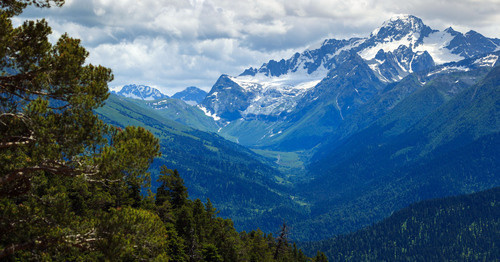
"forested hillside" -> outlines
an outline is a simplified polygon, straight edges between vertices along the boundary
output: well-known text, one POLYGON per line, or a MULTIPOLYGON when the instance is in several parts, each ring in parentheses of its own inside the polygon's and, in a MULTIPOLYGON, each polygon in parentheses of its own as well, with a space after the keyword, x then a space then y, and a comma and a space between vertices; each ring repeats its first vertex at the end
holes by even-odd
MULTIPOLYGON (((271 212, 275 209, 288 209, 284 215, 296 212, 301 212, 299 206, 288 197, 291 188, 287 185, 280 183, 282 174, 272 166, 274 164, 244 147, 224 139, 216 134, 203 132, 183 125, 163 117, 162 111, 157 111, 131 100, 111 94, 103 107, 95 110, 105 122, 122 128, 128 125, 139 125, 150 131, 159 138, 162 155, 153 161, 150 170, 151 174, 158 174, 162 165, 177 169, 182 175, 186 182, 190 195, 194 198, 206 199, 208 196, 224 217, 232 217, 238 229, 247 230, 259 227, 268 232, 274 232, 281 224, 283 217, 278 217, 266 220, 257 218, 264 212, 271 212)), ((152 183, 153 188, 159 186, 154 176, 152 183)))
MULTIPOLYGON (((500 185, 498 164, 500 160, 499 147, 500 114, 498 109, 500 69, 498 65, 476 84, 464 89, 451 98, 445 99, 446 92, 440 92, 439 88, 446 89, 441 79, 436 79, 437 83, 432 82, 405 99, 382 118, 367 128, 347 138, 327 151, 324 157, 311 165, 311 172, 318 177, 308 184, 301 187, 306 198, 316 200, 311 208, 311 218, 294 225, 301 230, 306 230, 303 234, 319 240, 328 235, 349 232, 383 219, 395 211, 415 202, 427 199, 470 193, 488 189, 500 185), (427 104, 416 101, 432 101, 436 103, 430 111, 427 104), (432 93, 433 100, 425 99, 432 93)), ((464 75, 446 76, 453 80, 464 75)))
POLYGON ((388 218, 376 224, 350 234, 342 235, 332 239, 308 244, 308 248, 323 250, 331 261, 497 261, 500 257, 500 187, 468 195, 423 201, 412 205, 395 213, 388 218))

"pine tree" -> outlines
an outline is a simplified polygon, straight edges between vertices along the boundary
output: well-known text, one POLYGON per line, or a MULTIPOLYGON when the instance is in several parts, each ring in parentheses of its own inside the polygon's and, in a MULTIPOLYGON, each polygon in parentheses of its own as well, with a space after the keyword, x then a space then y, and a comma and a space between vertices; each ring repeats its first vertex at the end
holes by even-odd
POLYGON ((276 248, 273 256, 276 261, 280 256, 280 254, 284 253, 286 249, 288 246, 288 228, 285 222, 283 222, 283 224, 281 228, 281 231, 279 235, 276 240, 277 240, 276 248))
POLYGON ((169 169, 164 166, 161 167, 160 175, 158 181, 161 183, 157 190, 156 201, 157 205, 161 205, 164 201, 168 201, 172 206, 173 209, 178 209, 183 206, 186 202, 188 196, 187 189, 184 185, 184 182, 177 171, 169 169))
MULTIPOLYGON (((98 250, 98 240, 106 237, 96 229, 111 207, 132 206, 138 207, 142 204, 141 189, 149 185, 149 175, 146 171, 155 156, 159 154, 158 139, 143 128, 131 127, 120 129, 107 125, 94 114, 93 110, 103 105, 109 94, 107 83, 113 79, 110 69, 85 63, 88 53, 80 44, 80 40, 64 35, 53 45, 47 40, 51 30, 45 20, 27 21, 17 28, 12 26, 12 19, 28 5, 43 7, 64 4, 62 0, 49 1, 35 0, 7 0, 0 3, 0 190, 0 258, 15 255, 19 257, 57 257, 60 253, 78 260, 90 254, 90 250, 98 250)), ((103 254, 93 253, 94 259, 103 254)))
POLYGON ((205 244, 203 247, 202 253, 203 257, 203 261, 210 262, 221 262, 223 261, 221 256, 218 254, 217 247, 213 244, 205 244))
POLYGON ((326 256, 323 252, 320 252, 318 251, 316 256, 314 257, 313 261, 316 262, 327 262, 328 260, 326 256))

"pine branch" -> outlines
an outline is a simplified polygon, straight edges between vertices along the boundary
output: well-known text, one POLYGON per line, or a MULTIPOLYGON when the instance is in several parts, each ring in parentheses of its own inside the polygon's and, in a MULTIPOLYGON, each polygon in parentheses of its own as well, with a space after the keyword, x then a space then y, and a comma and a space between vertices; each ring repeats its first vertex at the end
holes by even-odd
POLYGON ((29 241, 29 242, 17 244, 13 244, 7 247, 0 251, 0 259, 2 259, 13 254, 17 251, 29 249, 33 248, 36 244, 35 245, 35 241, 29 241))
POLYGON ((0 149, 12 147, 15 147, 23 145, 27 145, 32 143, 36 141, 35 140, 33 136, 28 137, 22 136, 13 136, 3 140, 9 141, 10 139, 10 142, 0 142, 0 149), (16 141, 11 141, 13 140, 18 140, 16 141))
POLYGON ((2 177, 0 177, 0 186, 4 185, 16 179, 20 179, 24 177, 27 177, 34 173, 39 171, 43 171, 51 173, 57 175, 67 176, 68 177, 81 175, 85 175, 87 173, 84 171, 75 169, 72 167, 68 166, 53 160, 45 161, 45 163, 38 165, 17 169, 2 177))

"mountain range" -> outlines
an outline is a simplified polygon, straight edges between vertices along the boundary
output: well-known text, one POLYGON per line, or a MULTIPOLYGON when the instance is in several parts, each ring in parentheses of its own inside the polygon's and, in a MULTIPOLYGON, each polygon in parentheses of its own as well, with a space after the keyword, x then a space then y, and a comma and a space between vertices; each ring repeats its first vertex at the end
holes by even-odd
MULTIPOLYGON (((169 96, 163 93, 159 90, 150 86, 142 85, 131 84, 123 86, 119 91, 112 91, 112 93, 125 97, 130 98, 149 101, 168 98, 169 96)), ((172 95, 172 98, 181 100, 190 105, 195 105, 201 103, 208 93, 194 86, 190 86, 183 90, 172 95)))
MULTIPOLYGON (((222 128, 219 133, 228 138, 237 138, 240 143, 253 147, 292 150, 311 149, 323 140, 323 136, 330 133, 346 120, 351 115, 357 113, 358 109, 390 84, 398 82, 413 73, 422 74, 421 82, 428 82, 440 72, 447 71, 466 71, 467 66, 455 64, 462 60, 491 53, 500 49, 500 39, 487 38, 473 31, 462 34, 450 28, 443 31, 434 30, 424 24, 421 19, 409 14, 392 18, 365 38, 354 38, 347 40, 327 39, 319 48, 298 53, 286 60, 265 62, 260 68, 249 68, 237 77, 223 75, 219 78, 200 106, 207 114, 217 120, 222 128), (249 127, 253 128, 251 133, 245 132, 249 127), (315 126, 314 130, 310 130, 309 126, 315 126)), ((498 54, 479 58, 473 65, 492 66, 498 61, 498 54)))
POLYGON ((471 79, 474 72, 448 74, 426 85, 402 101, 382 117, 366 128, 344 139, 326 141, 316 152, 309 163, 308 169, 314 178, 301 187, 304 199, 315 199, 311 209, 311 218, 301 228, 309 228, 315 231, 307 231, 304 235, 315 235, 320 239, 333 232, 339 233, 352 231, 363 225, 382 219, 393 212, 417 201, 474 192, 500 185, 499 169, 500 153, 500 116, 498 108, 500 85, 500 67, 497 66, 486 75, 480 74, 478 83, 455 92, 449 84, 461 79, 471 79), (331 221, 342 221, 342 224, 332 224, 331 221), (352 210, 347 218, 345 210, 352 210))
POLYGON ((292 238, 301 241, 318 240, 353 231, 374 223, 417 201, 475 192, 499 186, 500 104, 500 40, 486 37, 472 30, 464 34, 449 28, 442 31, 434 30, 413 15, 400 15, 390 19, 366 37, 341 40, 327 39, 317 48, 294 54, 290 59, 272 60, 257 68, 249 68, 237 76, 221 75, 207 95, 194 89, 173 95, 180 99, 164 97, 148 100, 149 96, 135 94, 135 100, 112 95, 107 105, 99 112, 106 121, 119 125, 138 124, 146 127, 161 137, 163 156, 169 167, 180 169, 193 196, 203 199, 209 197, 225 216, 231 214, 239 230, 258 227, 267 232, 274 232, 285 219, 293 229, 292 238))

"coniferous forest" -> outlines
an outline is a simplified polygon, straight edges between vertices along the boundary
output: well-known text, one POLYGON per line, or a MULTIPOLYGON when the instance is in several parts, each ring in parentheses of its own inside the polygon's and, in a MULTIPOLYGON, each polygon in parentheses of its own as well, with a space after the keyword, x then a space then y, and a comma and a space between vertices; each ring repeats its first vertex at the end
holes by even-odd
MULTIPOLYGON (((0 259, 8 261, 84 261, 101 260, 135 261, 146 260, 169 261, 305 261, 310 260, 295 246, 288 242, 286 224, 276 235, 265 234, 261 231, 237 232, 231 220, 219 218, 210 201, 190 200, 182 179, 177 171, 162 167, 156 195, 150 191, 151 177, 147 171, 154 158, 160 155, 158 139, 142 127, 119 128, 103 123, 93 110, 103 105, 109 94, 107 84, 113 77, 110 69, 85 63, 88 53, 80 44, 80 40, 64 35, 53 46, 48 39, 51 29, 45 20, 24 22, 20 27, 14 27, 11 20, 29 5, 45 8, 63 5, 64 1, 14 0, 1 2, 0 25, 0 50, 2 74, 0 78, 1 100, 0 131, 0 259)), ((324 260, 324 255, 318 253, 316 261, 324 260)))
POLYGON ((307 249, 311 249, 310 253, 317 249, 324 250, 326 255, 334 261, 497 261, 500 257, 500 209, 499 205, 500 193, 500 188, 496 188, 468 195, 423 201, 412 205, 395 213, 385 220, 350 234, 342 235, 331 239, 307 244, 307 249))

